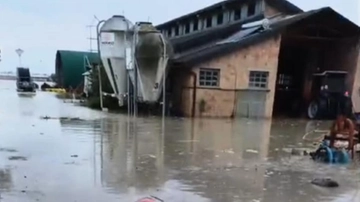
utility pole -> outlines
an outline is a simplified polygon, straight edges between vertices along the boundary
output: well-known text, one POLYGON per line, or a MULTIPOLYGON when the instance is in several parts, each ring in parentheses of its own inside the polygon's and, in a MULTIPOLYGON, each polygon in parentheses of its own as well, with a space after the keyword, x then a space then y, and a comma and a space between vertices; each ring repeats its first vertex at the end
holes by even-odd
MULTIPOLYGON (((105 22, 105 20, 100 20, 100 21, 95 17, 98 21, 97 25, 95 26, 96 30, 96 34, 97 50, 98 55, 100 60, 101 60, 100 45, 100 28, 101 24, 105 22)), ((98 72, 99 86, 99 90, 100 102, 101 110, 104 110, 103 103, 103 96, 102 85, 101 74, 101 70, 100 63, 97 67, 98 72)))
POLYGON ((97 49, 93 49, 93 42, 96 41, 97 41, 97 37, 93 37, 93 30, 95 30, 97 26, 95 25, 88 25, 85 27, 89 29, 89 37, 87 38, 89 41, 89 52, 95 52, 99 51, 97 49))

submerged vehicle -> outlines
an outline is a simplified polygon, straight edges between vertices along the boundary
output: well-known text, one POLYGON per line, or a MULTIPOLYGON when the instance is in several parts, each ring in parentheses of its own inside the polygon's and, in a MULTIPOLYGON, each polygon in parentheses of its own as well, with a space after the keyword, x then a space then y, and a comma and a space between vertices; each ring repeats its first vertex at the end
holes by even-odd
POLYGON ((17 70, 17 82, 16 80, 17 90, 19 92, 35 92, 36 90, 36 88, 35 84, 32 79, 29 68, 18 67, 17 70))
POLYGON ((335 118, 340 111, 347 114, 350 117, 352 113, 352 104, 351 97, 348 90, 346 88, 346 80, 347 72, 343 71, 323 71, 325 72, 314 74, 312 89, 312 100, 308 106, 307 114, 309 119, 331 119, 335 118))

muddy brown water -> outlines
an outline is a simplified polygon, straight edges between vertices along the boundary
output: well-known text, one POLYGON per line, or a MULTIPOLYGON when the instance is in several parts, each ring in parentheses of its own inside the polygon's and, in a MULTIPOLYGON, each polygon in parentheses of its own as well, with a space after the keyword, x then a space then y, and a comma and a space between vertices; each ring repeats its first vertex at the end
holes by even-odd
POLYGON ((15 91, 15 81, 0 81, 0 97, 2 101, 0 108, 0 201, 50 201, 54 202, 73 201, 86 201, 90 202, 107 201, 135 201, 142 197, 153 195, 167 202, 313 202, 323 202, 360 201, 359 186, 360 171, 357 165, 340 166, 314 163, 306 156, 293 156, 288 152, 293 148, 314 149, 313 142, 301 139, 305 133, 315 128, 326 129, 330 123, 301 120, 252 120, 242 119, 234 120, 167 118, 163 121, 156 117, 140 117, 134 120, 122 115, 96 111, 62 102, 51 93, 38 92, 36 96, 18 95, 15 91), (340 187, 331 189, 317 187, 309 183, 314 177, 330 177, 339 182, 340 187), (79 117, 85 120, 42 120, 40 116, 65 117, 79 117))

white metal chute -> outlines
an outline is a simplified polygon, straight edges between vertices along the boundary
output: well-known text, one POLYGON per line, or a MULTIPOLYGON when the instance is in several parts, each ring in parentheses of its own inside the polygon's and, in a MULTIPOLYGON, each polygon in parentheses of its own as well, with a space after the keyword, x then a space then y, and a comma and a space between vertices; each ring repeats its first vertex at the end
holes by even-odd
POLYGON ((128 59, 127 59, 129 51, 132 47, 132 35, 133 37, 132 28, 132 23, 123 16, 118 16, 116 15, 105 21, 100 30, 100 34, 99 38, 100 42, 100 53, 102 62, 111 85, 119 101, 119 105, 122 106, 124 105, 124 98, 128 91, 127 86, 127 63, 128 59))

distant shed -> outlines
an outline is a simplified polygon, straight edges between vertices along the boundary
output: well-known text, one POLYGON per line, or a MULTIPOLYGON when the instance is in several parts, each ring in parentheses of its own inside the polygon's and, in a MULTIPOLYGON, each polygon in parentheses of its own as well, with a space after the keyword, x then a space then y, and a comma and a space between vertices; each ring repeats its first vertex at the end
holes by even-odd
POLYGON ((99 58, 97 53, 77 51, 63 50, 58 50, 56 53, 56 58, 55 71, 57 80, 57 84, 61 87, 66 88, 73 87, 71 88, 76 88, 83 83, 84 79, 83 74, 86 70, 85 56, 87 57, 90 63, 99 63, 99 58))

